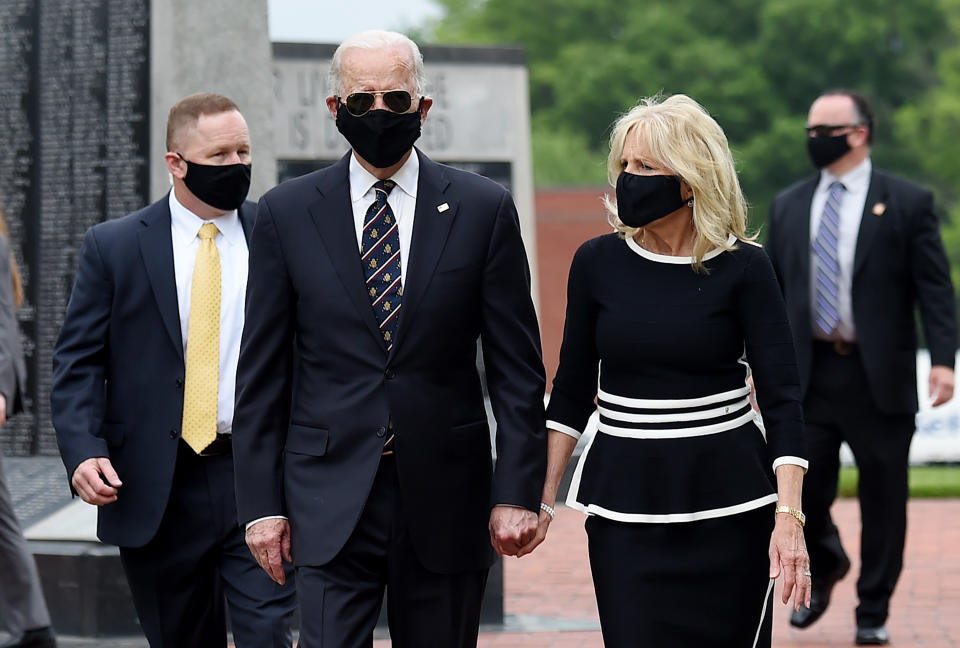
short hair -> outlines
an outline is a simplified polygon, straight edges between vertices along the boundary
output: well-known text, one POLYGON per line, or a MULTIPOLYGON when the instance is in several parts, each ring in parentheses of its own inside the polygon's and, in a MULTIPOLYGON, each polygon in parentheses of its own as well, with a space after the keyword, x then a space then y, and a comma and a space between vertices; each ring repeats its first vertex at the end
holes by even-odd
POLYGON ((874 112, 867 98, 859 92, 854 90, 843 88, 834 88, 821 93, 818 98, 830 96, 845 96, 851 99, 859 123, 867 127, 868 131, 867 144, 872 146, 876 119, 874 112))
POLYGON ((342 59, 345 52, 351 49, 375 49, 398 46, 407 47, 410 52, 410 63, 417 94, 424 95, 426 87, 426 80, 423 68, 423 57, 417 44, 402 33, 382 30, 365 30, 349 37, 338 46, 333 55, 328 74, 328 83, 329 91, 338 96, 342 95, 342 59))
MULTIPOLYGON (((664 98, 656 96, 643 99, 614 123, 611 134, 607 171, 609 185, 614 188, 622 171, 621 157, 627 138, 632 136, 642 138, 654 159, 689 184, 693 191, 693 222, 696 235, 694 243, 693 266, 701 270, 703 256, 715 247, 725 250, 735 249, 736 245, 728 240, 732 233, 738 240, 751 241, 757 237, 747 234, 747 205, 738 180, 734 160, 723 130, 701 105, 686 95, 679 94, 664 98)), ((610 223, 622 237, 633 236, 640 230, 625 225, 618 217, 615 203, 607 195, 604 199, 610 223)))
POLYGON ((239 111, 237 104, 232 100, 225 96, 213 93, 196 93, 183 98, 175 103, 169 111, 166 128, 166 145, 167 151, 173 151, 176 138, 184 127, 196 124, 201 115, 219 114, 224 112, 239 111))

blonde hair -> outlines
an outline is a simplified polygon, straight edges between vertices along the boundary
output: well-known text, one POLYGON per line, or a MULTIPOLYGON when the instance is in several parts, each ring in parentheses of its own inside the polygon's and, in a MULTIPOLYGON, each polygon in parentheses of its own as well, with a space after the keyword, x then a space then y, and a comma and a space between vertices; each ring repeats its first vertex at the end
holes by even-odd
MULTIPOLYGON (((701 105, 686 95, 678 94, 664 99, 658 96, 643 99, 613 124, 607 170, 608 183, 614 188, 623 169, 621 158, 627 138, 631 136, 641 138, 655 160, 690 185, 693 191, 693 222, 695 233, 693 256, 693 268, 701 270, 704 255, 715 247, 728 251, 736 248, 736 244, 728 241, 730 233, 740 240, 751 241, 757 237, 747 233, 747 204, 739 184, 732 154, 723 130, 701 105)), ((604 202, 611 225, 624 238, 636 235, 640 228, 629 227, 619 220, 616 206, 609 196, 604 196, 604 202)))
POLYGON ((18 308, 22 305, 24 295, 21 276, 14 256, 7 226, 4 218, 2 209, 0 209, 0 233, 7 241, 10 249, 9 256, 12 289, 14 301, 14 306, 18 308))

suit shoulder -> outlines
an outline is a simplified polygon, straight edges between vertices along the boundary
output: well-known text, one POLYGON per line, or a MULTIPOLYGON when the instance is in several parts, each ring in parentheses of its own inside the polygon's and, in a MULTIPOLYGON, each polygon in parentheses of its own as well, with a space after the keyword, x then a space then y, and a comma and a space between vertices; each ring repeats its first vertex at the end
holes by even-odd
POLYGON ((812 183, 816 183, 820 175, 814 174, 796 181, 780 191, 776 194, 773 200, 774 204, 794 199, 798 195, 812 183))
POLYGON ((452 184, 455 184, 459 189, 481 194, 500 197, 509 191, 503 185, 489 178, 473 172, 442 164, 438 164, 452 184))
POLYGON ((88 231, 96 237, 98 242, 135 234, 141 228, 143 220, 162 212, 165 208, 168 199, 165 195, 161 200, 122 217, 105 221, 92 226, 88 231))
POLYGON ((896 194, 900 197, 908 200, 926 198, 932 196, 932 191, 928 188, 920 184, 884 170, 875 168, 874 171, 875 176, 883 181, 891 192, 896 194))
POLYGON ((291 196, 302 196, 303 192, 315 192, 318 182, 326 175, 333 172, 332 166, 310 172, 300 176, 286 180, 269 190, 262 196, 261 200, 282 200, 291 196))

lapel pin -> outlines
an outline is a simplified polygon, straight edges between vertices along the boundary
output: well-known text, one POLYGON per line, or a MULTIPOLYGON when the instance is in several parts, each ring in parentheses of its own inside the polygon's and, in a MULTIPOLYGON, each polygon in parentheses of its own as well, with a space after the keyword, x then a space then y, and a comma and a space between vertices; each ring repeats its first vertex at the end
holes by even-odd
POLYGON ((872 213, 877 216, 883 215, 886 209, 886 205, 881 202, 875 203, 872 209, 872 213))
POLYGON ((449 207, 448 203, 444 203, 442 204, 437 206, 437 210, 439 213, 443 213, 449 209, 449 207))

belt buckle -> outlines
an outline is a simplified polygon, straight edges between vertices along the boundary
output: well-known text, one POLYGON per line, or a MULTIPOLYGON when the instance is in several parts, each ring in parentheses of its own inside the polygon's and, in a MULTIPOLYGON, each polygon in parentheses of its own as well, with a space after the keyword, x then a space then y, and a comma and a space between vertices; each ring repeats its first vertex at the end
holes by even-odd
POLYGON ((854 345, 844 340, 839 339, 833 341, 833 348, 836 353, 841 356, 847 356, 852 354, 854 350, 854 345))

